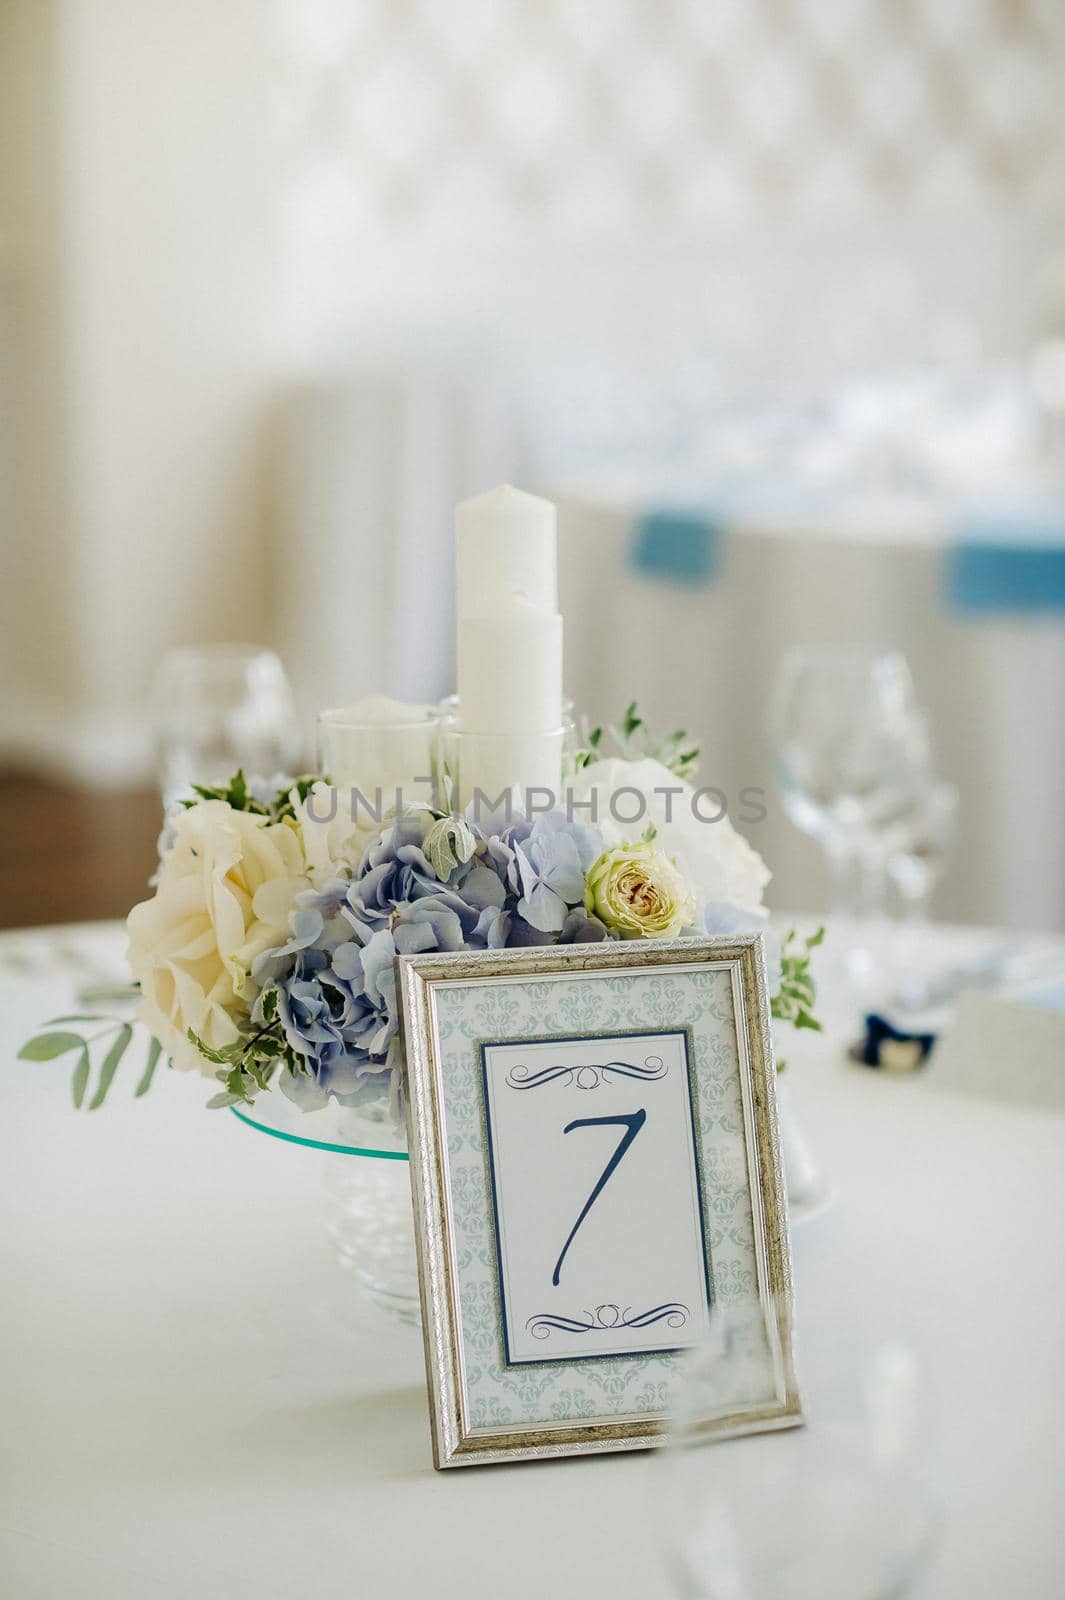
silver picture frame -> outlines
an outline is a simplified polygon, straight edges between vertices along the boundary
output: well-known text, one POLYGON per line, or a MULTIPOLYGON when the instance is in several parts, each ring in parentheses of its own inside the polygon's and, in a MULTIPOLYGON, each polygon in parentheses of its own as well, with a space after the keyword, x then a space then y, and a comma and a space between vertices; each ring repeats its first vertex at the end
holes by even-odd
MULTIPOLYGON (((447 1097, 440 1015, 457 990, 494 990, 537 980, 591 979, 609 983, 636 974, 663 973, 673 982, 712 968, 729 975, 742 1129, 727 1137, 742 1139, 752 1257, 751 1271, 767 1354, 767 1389, 697 1424, 709 1436, 724 1436, 798 1426, 803 1420, 792 1354, 792 1278, 786 1195, 780 1153, 763 936, 759 933, 707 938, 414 955, 395 959, 407 1068, 408 1139, 434 1462, 438 1468, 644 1448, 663 1442, 668 1407, 621 1416, 604 1406, 602 1415, 557 1415, 513 1419, 479 1416, 471 1398, 471 1371, 484 1366, 484 1338, 473 1361, 464 1345, 463 1285, 457 1245, 447 1097)), ((485 1172, 489 1166, 486 1087, 481 1106, 469 1092, 465 1101, 473 1132, 462 1143, 482 1141, 485 1172)), ((500 1336, 492 1360, 506 1362, 499 1309, 500 1336)), ((651 1352, 676 1368, 673 1351, 651 1352)), ((559 1035, 532 1033, 526 1040, 534 1044, 559 1035)), ((484 1206, 491 1211, 487 1179, 484 1206)), ((462 1044, 467 1055, 477 1041, 462 1044)))

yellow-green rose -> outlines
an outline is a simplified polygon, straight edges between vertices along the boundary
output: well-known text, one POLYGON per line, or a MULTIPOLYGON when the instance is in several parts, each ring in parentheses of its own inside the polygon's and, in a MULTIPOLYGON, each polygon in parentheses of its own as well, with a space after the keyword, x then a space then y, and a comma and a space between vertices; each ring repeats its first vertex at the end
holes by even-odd
POLYGON ((623 939, 674 937, 694 922, 696 911, 694 895, 672 858, 657 850, 649 843, 620 845, 601 854, 587 873, 585 889, 585 908, 623 939))

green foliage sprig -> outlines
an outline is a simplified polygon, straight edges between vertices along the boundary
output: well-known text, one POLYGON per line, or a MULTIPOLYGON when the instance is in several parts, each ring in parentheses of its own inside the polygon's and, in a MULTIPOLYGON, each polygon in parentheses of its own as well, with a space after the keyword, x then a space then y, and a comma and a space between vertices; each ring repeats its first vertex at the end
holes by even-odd
POLYGON ((278 992, 275 988, 263 990, 261 1008, 263 1021, 260 1025, 248 1024, 237 1041, 221 1050, 212 1049, 190 1029, 187 1037, 202 1056, 220 1069, 214 1075, 222 1088, 207 1101, 207 1109, 219 1109, 240 1104, 250 1105, 258 1093, 267 1090, 281 1066, 287 1066, 295 1073, 306 1072, 306 1063, 289 1045, 277 1014, 278 992))
MULTIPOLYGON (((791 1023, 795 1028, 822 1031, 822 1025, 813 1012, 816 1001, 816 986, 812 972, 811 952, 823 943, 825 931, 823 925, 813 934, 803 939, 792 929, 785 936, 781 949, 781 985, 771 1002, 771 1014, 777 1020, 791 1023)), ((783 1070, 786 1063, 782 1060, 777 1062, 777 1070, 783 1070)))
POLYGON ((315 782, 331 780, 312 774, 305 774, 290 780, 286 779, 267 801, 256 798, 249 788, 243 769, 238 769, 228 783, 218 786, 192 785, 195 798, 185 798, 180 803, 184 809, 189 809, 203 801, 221 800, 235 810, 262 816, 273 822, 295 820, 294 794, 300 803, 305 801, 315 782))
MULTIPOLYGON (((43 1025, 46 1030, 65 1024, 101 1024, 99 1031, 87 1036, 68 1027, 63 1031, 39 1033, 26 1042, 18 1052, 18 1060, 47 1061, 77 1052, 71 1087, 74 1106, 80 1109, 85 1102, 92 1068, 91 1046, 110 1035, 111 1041, 101 1064, 95 1090, 88 1102, 87 1110, 96 1110, 104 1104, 120 1064, 134 1036, 134 1024, 122 1018, 88 1014, 56 1016, 43 1025)), ((134 1089, 134 1098, 144 1096, 150 1087, 163 1050, 158 1040, 150 1037, 143 1071, 134 1089)))
POLYGON ((661 737, 652 734, 639 712, 637 701, 632 701, 627 707, 619 724, 598 725, 590 728, 585 723, 582 727, 582 743, 576 752, 574 760, 575 771, 579 771, 611 753, 625 760, 655 759, 683 781, 697 773, 700 749, 692 743, 686 730, 678 730, 661 737), (605 739, 613 745, 613 752, 604 746, 605 739))

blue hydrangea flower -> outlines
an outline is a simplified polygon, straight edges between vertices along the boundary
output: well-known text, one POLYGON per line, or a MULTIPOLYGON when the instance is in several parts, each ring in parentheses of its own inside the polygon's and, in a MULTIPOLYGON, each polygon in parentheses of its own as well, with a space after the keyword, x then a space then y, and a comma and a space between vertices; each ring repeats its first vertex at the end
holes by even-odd
POLYGON ((416 812, 399 817, 370 842, 348 890, 346 915, 356 933, 365 941, 377 930, 389 925, 396 905, 434 894, 440 889, 440 882, 421 847, 432 819, 428 814, 416 812))
POLYGON ((396 818, 371 841, 352 880, 339 879, 299 896, 285 943, 260 955, 251 974, 260 991, 253 1016, 261 1022, 266 993, 276 992, 276 1015, 303 1070, 283 1072, 279 1087, 308 1110, 325 1104, 331 1096, 351 1105, 388 1082, 396 1109, 403 1081, 394 962, 395 954, 599 941, 610 936, 601 921, 583 910, 585 873, 604 847, 598 828, 568 822, 561 813, 516 821, 491 836, 475 828, 476 850, 465 861, 435 857, 448 877, 442 880, 423 848, 433 819, 426 812, 396 818))
POLYGON ((387 1026, 378 1015, 364 987, 356 987, 349 978, 342 953, 357 948, 350 944, 338 946, 332 953, 311 944, 290 953, 286 972, 274 976, 263 988, 253 1010, 253 1021, 262 1022, 265 995, 276 993, 277 1015, 291 1050, 302 1059, 305 1071, 283 1074, 281 1088, 306 1110, 324 1107, 331 1095, 343 1103, 354 1103, 366 1074, 381 1070, 371 1062, 370 1043, 376 1044, 387 1026))
POLYGON ((553 942, 553 935, 534 928, 516 911, 512 897, 507 905, 487 908, 481 915, 470 941, 475 948, 501 949, 545 945, 553 942))
POLYGON ((396 1063, 389 1060, 398 1027, 392 963, 395 951, 391 935, 385 931, 372 935, 364 948, 351 940, 349 924, 329 914, 335 907, 338 887, 346 892, 347 884, 334 886, 319 894, 304 895, 291 920, 291 936, 286 944, 262 953, 253 964, 252 978, 261 989, 252 1012, 253 1021, 263 1023, 266 994, 276 993, 277 1015, 289 1046, 303 1060, 305 1072, 283 1073, 280 1086, 288 1096, 307 1110, 324 1106, 331 1095, 343 1103, 357 1103, 366 1084, 396 1063))
POLYGON ((569 912, 558 939, 559 944, 600 942, 616 937, 597 917, 588 913, 580 906, 569 912))
POLYGON ((569 822, 562 813, 554 812, 537 818, 527 830, 504 841, 514 856, 507 866, 507 885, 518 895, 517 912, 533 929, 550 934, 560 934, 571 909, 583 903, 585 874, 604 847, 599 829, 586 824, 569 822))

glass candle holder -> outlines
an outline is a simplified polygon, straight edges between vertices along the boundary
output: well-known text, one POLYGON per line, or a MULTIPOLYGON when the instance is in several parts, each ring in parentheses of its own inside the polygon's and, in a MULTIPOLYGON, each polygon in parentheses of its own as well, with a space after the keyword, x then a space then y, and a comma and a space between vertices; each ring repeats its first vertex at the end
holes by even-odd
POLYGON ((507 795, 514 810, 526 810, 531 798, 533 810, 545 808, 549 796, 554 806, 564 804, 564 785, 572 770, 576 744, 576 728, 573 701, 567 697, 562 701, 562 721, 559 728, 545 733, 521 735, 510 732, 488 734, 461 727, 461 701, 455 693, 440 702, 440 745, 442 770, 447 779, 453 809, 462 809, 477 797, 484 821, 499 809, 490 803, 500 801, 505 807, 507 795))
POLYGON ((507 810, 532 813, 537 810, 550 810, 563 803, 562 762, 564 731, 560 728, 549 733, 525 735, 505 734, 482 734, 453 727, 442 731, 442 757, 453 811, 474 805, 475 821, 485 824, 507 810))
POLYGON ((440 711, 434 705, 403 707, 395 706, 391 717, 370 720, 355 709, 328 709, 319 714, 319 765, 345 797, 346 806, 352 791, 357 791, 355 803, 364 805, 369 813, 378 817, 414 804, 441 804, 439 786, 440 768, 440 711))

